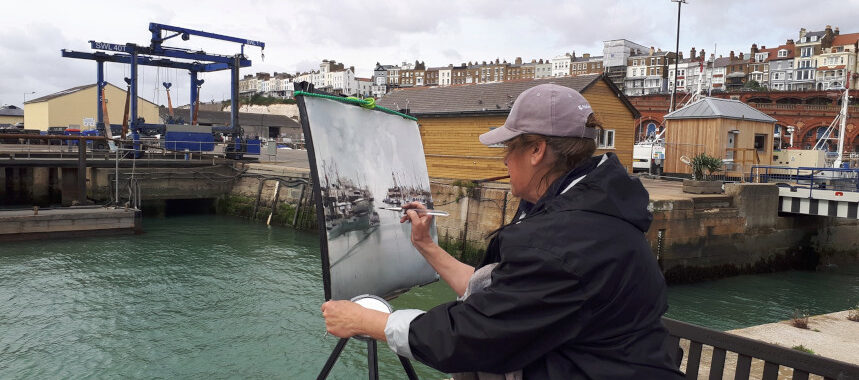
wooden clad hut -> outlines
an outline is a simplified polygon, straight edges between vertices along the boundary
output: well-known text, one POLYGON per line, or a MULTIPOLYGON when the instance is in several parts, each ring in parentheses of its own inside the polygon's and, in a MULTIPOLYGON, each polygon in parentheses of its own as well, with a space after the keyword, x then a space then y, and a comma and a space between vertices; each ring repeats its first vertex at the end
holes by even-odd
POLYGON ((713 98, 707 97, 666 115, 665 120, 666 127, 665 138, 665 158, 664 173, 691 174, 691 167, 680 160, 684 156, 690 159, 700 153, 723 159, 728 175, 739 176, 743 173, 748 173, 752 165, 768 165, 772 163, 773 149, 773 138, 775 119, 756 109, 736 100, 713 98))
POLYGON ((634 134, 634 122, 640 115, 623 94, 602 74, 534 80, 522 80, 472 85, 462 85, 446 87, 418 87, 393 91, 379 100, 377 104, 397 110, 408 109, 418 120, 430 177, 471 180, 506 175, 507 170, 503 162, 503 145, 488 147, 481 144, 478 139, 479 135, 504 124, 515 100, 522 91, 541 84, 552 83, 572 88, 580 92, 590 103, 596 116, 603 124, 604 128, 599 139, 597 154, 612 152, 617 154, 622 164, 631 171, 634 134))

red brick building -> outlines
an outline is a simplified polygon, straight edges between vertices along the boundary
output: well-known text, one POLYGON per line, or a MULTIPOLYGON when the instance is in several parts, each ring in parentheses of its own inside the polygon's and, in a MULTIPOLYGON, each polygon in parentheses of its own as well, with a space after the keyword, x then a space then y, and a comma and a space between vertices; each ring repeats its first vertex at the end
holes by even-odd
MULTIPOLYGON (((790 137, 785 131, 787 126, 795 126, 794 139, 794 146, 800 148, 811 148, 816 142, 820 128, 826 129, 840 111, 841 100, 843 95, 843 91, 780 91, 776 92, 732 92, 713 94, 714 97, 740 100, 778 120, 776 127, 786 143, 790 137)), ((650 128, 661 128, 664 124, 664 117, 670 105, 670 95, 649 95, 645 96, 628 97, 630 101, 642 115, 636 124, 636 138, 642 139, 650 128)), ((851 90, 851 102, 848 109, 847 132, 845 142, 845 152, 859 152, 859 90, 851 90)))

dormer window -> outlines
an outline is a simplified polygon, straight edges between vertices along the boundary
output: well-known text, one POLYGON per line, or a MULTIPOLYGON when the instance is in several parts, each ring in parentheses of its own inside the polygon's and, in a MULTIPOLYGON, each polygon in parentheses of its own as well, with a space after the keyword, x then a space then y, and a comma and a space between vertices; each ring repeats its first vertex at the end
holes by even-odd
POLYGON ((778 51, 778 57, 787 57, 788 55, 788 51, 785 49, 783 49, 778 51))

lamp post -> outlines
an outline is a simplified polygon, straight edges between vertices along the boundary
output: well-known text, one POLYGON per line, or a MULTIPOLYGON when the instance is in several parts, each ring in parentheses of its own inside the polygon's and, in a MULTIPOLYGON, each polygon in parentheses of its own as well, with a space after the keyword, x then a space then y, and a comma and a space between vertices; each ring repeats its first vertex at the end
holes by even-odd
POLYGON ((793 126, 787 126, 787 131, 790 135, 790 147, 793 148, 794 144, 794 135, 795 127, 793 126))
POLYGON ((669 112, 673 112, 675 107, 675 99, 677 88, 678 65, 679 61, 679 41, 680 21, 681 7, 683 3, 686 3, 686 0, 671 0, 671 2, 676 2, 678 5, 677 25, 676 36, 675 59, 674 76, 669 112))
POLYGON ((30 91, 32 92, 24 92, 24 103, 26 103, 26 98, 29 94, 30 95, 37 93, 34 91, 30 91))

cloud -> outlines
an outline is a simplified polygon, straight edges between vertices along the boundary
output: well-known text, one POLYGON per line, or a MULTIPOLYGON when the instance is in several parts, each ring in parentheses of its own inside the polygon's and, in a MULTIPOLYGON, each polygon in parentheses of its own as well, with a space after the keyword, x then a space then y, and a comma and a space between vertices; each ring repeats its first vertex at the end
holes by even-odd
MULTIPOLYGON (((476 61, 550 58, 566 52, 602 54, 602 41, 621 37, 645 45, 673 51, 677 20, 676 3, 664 0, 624 0, 612 2, 535 0, 526 4, 485 0, 461 1, 386 1, 364 2, 335 0, 305 1, 279 1, 257 0, 242 2, 211 0, 203 6, 194 3, 117 0, 113 2, 84 2, 82 6, 58 1, 36 2, 14 2, 4 5, 4 13, 16 16, 5 20, 0 39, 0 102, 20 105, 24 91, 38 91, 36 96, 95 81, 95 63, 59 57, 61 48, 89 51, 87 40, 149 44, 148 22, 157 22, 267 42, 264 61, 256 47, 244 47, 254 66, 243 70, 242 75, 259 71, 294 72, 317 68, 320 59, 333 59, 356 68, 358 76, 371 77, 374 63, 392 64, 419 59, 432 67, 476 61)), ((799 27, 820 31, 827 25, 840 26, 842 33, 859 32, 852 19, 859 13, 859 0, 817 0, 811 10, 807 1, 751 2, 736 0, 705 1, 691 0, 681 8, 680 49, 686 52, 693 46, 711 52, 715 43, 720 55, 732 50, 747 52, 752 44, 775 46, 798 36, 799 27)), ((166 97, 162 90, 157 91, 156 76, 173 78, 177 105, 187 103, 189 89, 187 73, 145 69, 140 94, 164 102, 166 97)), ((227 55, 238 53, 238 44, 193 37, 187 42, 175 37, 167 44, 227 55)), ((229 95, 229 72, 206 74, 201 99, 221 99, 229 95)), ((107 65, 108 80, 120 86, 128 68, 118 65, 107 65)))

